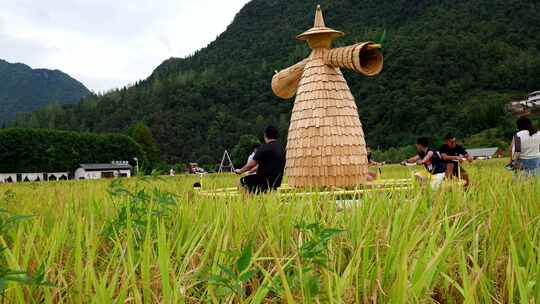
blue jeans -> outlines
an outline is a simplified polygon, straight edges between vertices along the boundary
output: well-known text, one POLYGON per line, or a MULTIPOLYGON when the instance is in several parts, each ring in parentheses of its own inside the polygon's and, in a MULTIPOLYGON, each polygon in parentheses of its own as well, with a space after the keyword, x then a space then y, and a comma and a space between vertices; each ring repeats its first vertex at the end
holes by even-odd
POLYGON ((518 162, 519 165, 521 170, 517 173, 525 177, 540 177, 540 158, 536 158, 534 159, 519 159, 518 162))

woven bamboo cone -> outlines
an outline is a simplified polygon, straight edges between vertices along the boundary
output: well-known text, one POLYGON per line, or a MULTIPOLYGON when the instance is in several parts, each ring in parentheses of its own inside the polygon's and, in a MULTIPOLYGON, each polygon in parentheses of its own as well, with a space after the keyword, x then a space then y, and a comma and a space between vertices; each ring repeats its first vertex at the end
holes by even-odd
POLYGON ((276 74, 272 81, 272 88, 275 94, 282 98, 290 98, 296 95, 288 135, 286 169, 289 185, 298 188, 325 187, 336 187, 351 188, 366 182, 368 167, 365 139, 355 100, 339 68, 346 68, 367 76, 373 76, 382 72, 383 60, 379 45, 369 42, 361 43, 346 47, 331 49, 332 40, 345 34, 325 26, 321 7, 318 5, 313 28, 296 37, 299 39, 307 41, 312 51, 309 57, 295 65, 276 74))

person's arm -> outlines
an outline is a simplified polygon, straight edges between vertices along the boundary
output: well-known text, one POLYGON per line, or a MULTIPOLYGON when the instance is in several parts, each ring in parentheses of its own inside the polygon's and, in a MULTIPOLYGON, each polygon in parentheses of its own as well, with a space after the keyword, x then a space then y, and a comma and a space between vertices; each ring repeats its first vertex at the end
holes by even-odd
POLYGON ((373 160, 370 160, 368 165, 376 166, 380 166, 384 164, 377 162, 373 160))
POLYGON ((265 150, 263 148, 259 148, 255 153, 252 158, 248 160, 248 161, 244 167, 234 171, 238 174, 242 174, 246 172, 250 172, 258 167, 258 161, 263 159, 265 154, 266 154, 265 150))
POLYGON ((441 153, 441 156, 443 160, 447 161, 451 161, 455 160, 453 156, 449 156, 449 155, 445 153, 441 153))
POLYGON ((256 173, 258 168, 258 165, 257 165, 250 170, 247 172, 250 174, 256 173))
POLYGON ((461 159, 461 157, 459 156, 451 156, 445 153, 441 153, 441 156, 443 160, 448 161, 460 161, 461 159))
POLYGON ((459 145, 459 150, 458 152, 459 156, 459 161, 461 162, 465 161, 469 161, 471 163, 473 162, 473 158, 469 154, 464 147, 460 146, 459 145))
POLYGON ((403 161, 402 160, 402 164, 413 163, 417 163, 419 159, 419 157, 420 156, 416 155, 412 157, 403 161))
POLYGON ((512 141, 509 148, 510 150, 510 157, 509 164, 512 164, 514 159, 514 150, 515 140, 515 136, 512 140, 512 141))
POLYGON ((429 151, 426 155, 420 162, 422 164, 424 164, 430 161, 433 156, 433 151, 429 151))
POLYGON ((252 170, 256 167, 257 167, 257 163, 254 159, 250 159, 245 165, 245 166, 239 169, 236 169, 235 172, 237 174, 242 174, 246 172, 250 172, 252 170))

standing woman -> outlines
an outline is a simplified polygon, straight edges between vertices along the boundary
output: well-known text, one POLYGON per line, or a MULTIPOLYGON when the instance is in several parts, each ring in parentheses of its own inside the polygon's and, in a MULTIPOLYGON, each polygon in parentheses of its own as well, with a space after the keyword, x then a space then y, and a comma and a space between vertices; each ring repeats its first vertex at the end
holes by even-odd
POLYGON ((517 121, 517 125, 518 131, 514 137, 511 147, 511 161, 515 161, 515 168, 521 176, 530 177, 534 176, 540 177, 540 132, 534 128, 531 121, 526 117, 520 117, 517 121))

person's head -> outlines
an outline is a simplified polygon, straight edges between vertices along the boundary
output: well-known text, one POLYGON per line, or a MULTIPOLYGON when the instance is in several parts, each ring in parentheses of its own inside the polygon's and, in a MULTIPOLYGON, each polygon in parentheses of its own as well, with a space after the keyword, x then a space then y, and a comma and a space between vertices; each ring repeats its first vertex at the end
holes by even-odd
POLYGON ((252 152, 253 152, 255 153, 259 147, 261 145, 257 143, 256 143, 252 145, 252 152))
POLYGON ((366 149, 367 155, 371 155, 372 153, 372 151, 370 147, 366 147, 366 149))
POLYGON ((277 140, 279 133, 276 127, 270 125, 270 126, 267 127, 264 132, 264 139, 266 143, 267 143, 271 141, 277 140))
POLYGON ((519 131, 525 131, 523 130, 529 131, 529 135, 531 136, 535 134, 537 131, 533 126, 531 120, 524 116, 517 119, 517 127, 519 131))
POLYGON ((457 144, 457 140, 456 137, 451 134, 447 134, 444 138, 444 141, 446 145, 450 148, 455 148, 457 144))
POLYGON ((423 152, 427 150, 428 149, 429 141, 427 137, 420 137, 419 139, 418 137, 416 144, 416 148, 418 152, 423 152))

